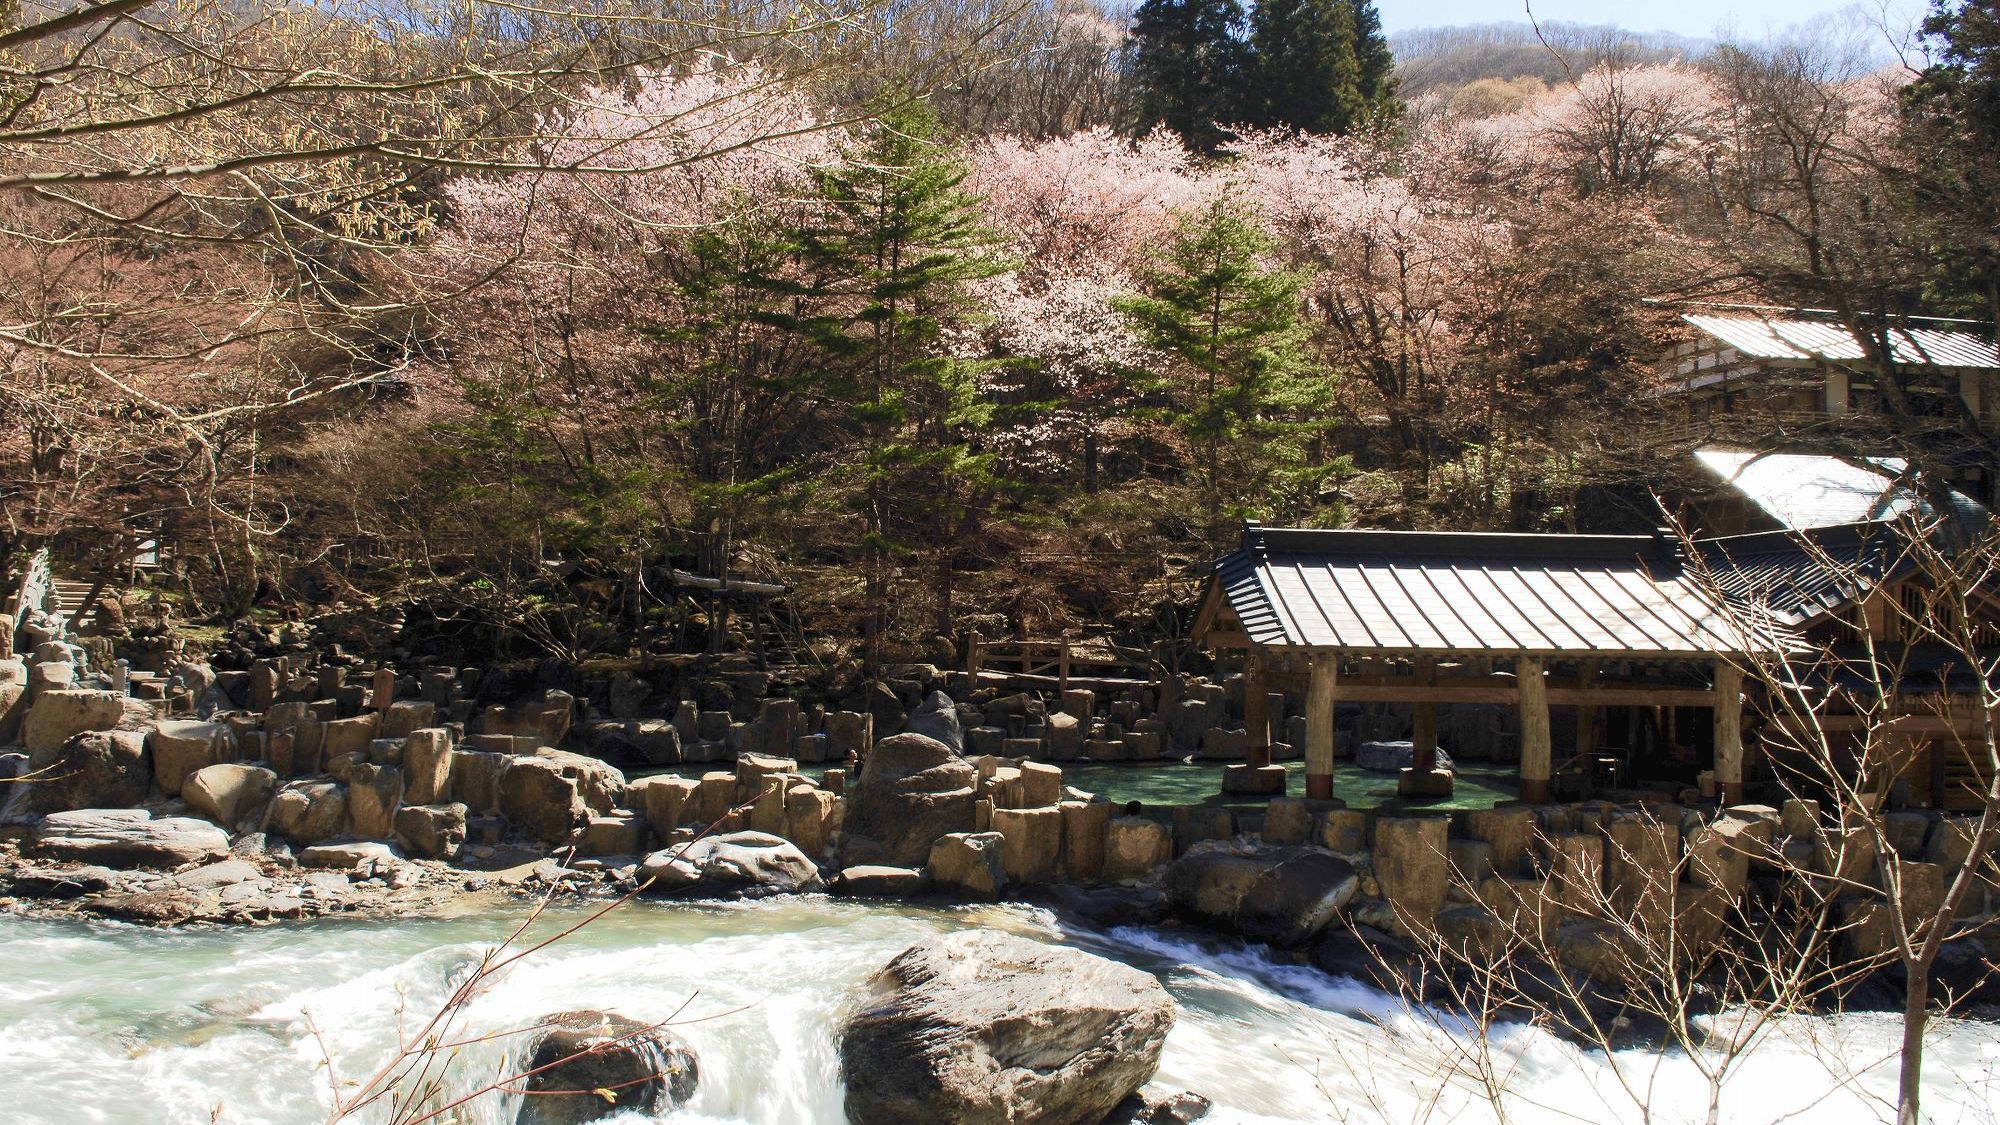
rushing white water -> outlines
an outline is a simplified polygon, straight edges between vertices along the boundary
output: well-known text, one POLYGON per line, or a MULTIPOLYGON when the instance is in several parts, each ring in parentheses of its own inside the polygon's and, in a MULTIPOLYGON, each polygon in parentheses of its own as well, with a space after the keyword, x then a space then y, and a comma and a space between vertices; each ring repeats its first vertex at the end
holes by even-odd
MULTIPOLYGON (((558 1011, 601 1007, 653 1022, 679 1012, 674 1028, 700 1055, 699 1095, 674 1121, 832 1124, 843 1121, 833 1031, 845 1001, 872 970, 918 938, 956 928, 987 924, 1117 957, 1159 975, 1181 1005, 1157 1082, 1211 1097, 1216 1123, 1492 1120, 1493 1110, 1466 1082, 1449 1078, 1434 1034, 1379 992, 1231 944, 1148 931, 1064 932, 1047 913, 1020 907, 912 910, 809 898, 710 908, 636 903, 514 967, 467 1012, 463 1038, 506 1032, 558 1011)), ((325 1059, 342 1081, 364 1077, 392 1056, 400 1028, 419 1025, 478 956, 512 926, 506 915, 437 920, 171 932, 115 925, 0 919, 0 1121, 23 1123, 296 1123, 325 1121, 331 1103, 325 1059)), ((1883 1120, 1894 1085, 1892 1018, 1861 1015, 1796 1023, 1748 1057, 1723 1088, 1724 1122, 1883 1120)), ((1612 1062, 1523 1026, 1494 1036, 1494 1054, 1509 1070, 1512 1120, 1608 1122, 1649 1119, 1616 1079, 1623 1072, 1656 1121, 1704 1120, 1707 1088, 1689 1059, 1627 1051, 1612 1062)), ((1988 1024, 1946 1025, 1932 1043, 1927 1115, 1942 1123, 2000 1118, 2000 1038, 1988 1024)), ((451 1088, 468 1092, 491 1078, 522 1045, 518 1035, 471 1044, 456 1059, 451 1088)), ((508 1123, 516 1106, 506 1095, 477 1100, 465 1120, 508 1123)))

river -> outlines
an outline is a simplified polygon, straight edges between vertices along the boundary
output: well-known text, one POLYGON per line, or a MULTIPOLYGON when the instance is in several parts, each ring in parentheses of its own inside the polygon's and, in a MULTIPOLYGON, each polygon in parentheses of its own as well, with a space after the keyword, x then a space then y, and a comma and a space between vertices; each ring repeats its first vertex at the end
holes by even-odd
MULTIPOLYGON (((597 1006, 653 1022, 670 1016, 700 1057, 700 1092, 674 1122, 835 1123, 843 1121, 833 1031, 845 1001, 873 969, 922 936, 972 925, 989 925, 1114 956, 1160 976, 1181 1007, 1156 1081, 1212 1098, 1215 1123, 1484 1121, 1494 1114, 1465 1084, 1443 1080, 1433 1032, 1378 991, 1229 944, 1160 931, 1068 931, 1044 911, 1017 906, 914 910, 809 897, 723 907, 634 903, 512 968, 467 1012, 467 1038, 515 1029, 556 1011, 597 1006)), ((367 1075, 391 1055, 399 1026, 421 1023, 462 973, 512 926, 512 916, 488 913, 427 921, 312 923, 253 929, 165 931, 113 924, 0 919, 0 1119, 17 1125, 91 1122, 180 1125, 322 1122, 328 1113, 327 1057, 340 1080, 367 1075)), ((1894 1088, 1892 1019, 1853 1014, 1837 1020, 1798 1021, 1762 1046, 1725 1086, 1723 1121, 1880 1121, 1894 1088)), ((1511 1068, 1515 1121, 1640 1121, 1607 1060, 1523 1026, 1497 1031, 1493 1050, 1511 1068)), ((1948 1024, 1933 1042, 1927 1115, 1942 1123, 2000 1118, 2000 1036, 1990 1024, 1948 1024)), ((1706 1108, 1697 1069, 1687 1058, 1624 1051, 1616 1062, 1640 1082, 1655 1121, 1701 1120, 1706 1108)), ((454 1089, 471 1089, 521 1045, 504 1037, 465 1047, 454 1069, 454 1089)), ((488 1096, 468 1121, 511 1122, 512 1103, 488 1096)))

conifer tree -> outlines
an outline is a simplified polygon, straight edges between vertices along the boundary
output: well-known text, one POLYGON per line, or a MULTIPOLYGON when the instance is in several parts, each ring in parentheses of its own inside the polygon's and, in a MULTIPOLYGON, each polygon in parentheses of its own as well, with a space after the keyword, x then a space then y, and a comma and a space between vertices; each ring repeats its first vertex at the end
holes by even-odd
POLYGON ((1226 198, 1183 217, 1172 240, 1140 275, 1144 292, 1119 303, 1151 346, 1169 358, 1163 369, 1151 373, 1169 403, 1173 422, 1196 450, 1211 535, 1220 533, 1225 519, 1245 513, 1247 507, 1295 512, 1312 507, 1322 481, 1340 467, 1311 455, 1313 434, 1323 427, 1331 379, 1308 363, 1300 311, 1303 276, 1262 264, 1273 243, 1238 206, 1226 198))
POLYGON ((1131 76, 1136 88, 1136 127, 1141 134, 1160 124, 1176 132, 1192 149, 1212 153, 1228 136, 1218 125, 1236 122, 1244 118, 1244 12, 1237 0, 1144 0, 1134 16, 1131 76))
POLYGON ((1247 91, 1252 120, 1264 127, 1290 128, 1309 133, 1347 133, 1387 109, 1393 102, 1393 61, 1372 0, 1264 0, 1256 5, 1251 18, 1251 59, 1247 91))
POLYGON ((860 546, 864 561, 864 666, 871 677, 879 666, 888 623, 889 585, 899 559, 927 551, 934 563, 942 619, 948 617, 953 544, 996 486, 990 459, 978 443, 993 408, 979 393, 977 378, 984 364, 952 354, 945 336, 950 324, 973 317, 976 304, 966 285, 1006 271, 974 196, 960 188, 968 172, 938 140, 938 125, 927 106, 911 103, 885 110, 866 141, 837 167, 816 174, 824 220, 802 233, 802 245, 814 277, 804 291, 814 312, 795 322, 829 360, 825 389, 845 410, 852 445, 833 468, 846 499, 862 520, 860 546))

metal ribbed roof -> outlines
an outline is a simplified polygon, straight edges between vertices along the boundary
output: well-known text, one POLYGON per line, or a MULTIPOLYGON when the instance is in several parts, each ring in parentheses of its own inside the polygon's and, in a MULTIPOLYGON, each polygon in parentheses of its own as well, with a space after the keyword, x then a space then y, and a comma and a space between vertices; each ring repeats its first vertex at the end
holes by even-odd
MULTIPOLYGON (((1798 453, 1762 453, 1711 447, 1695 451, 1695 460, 1738 491, 1784 529, 1803 530, 1862 524, 1887 520, 1914 513, 1928 518, 1937 510, 1908 475, 1907 461, 1888 457, 1857 459, 1798 453)), ((1945 488, 1951 515, 1971 528, 1982 526, 1990 516, 1985 507, 1955 488, 1945 488)))
MULTIPOLYGON (((1865 357, 1859 342, 1845 325, 1824 319, 1764 316, 1748 313, 1682 315, 1684 321, 1750 359, 1855 361, 1865 357)), ((1894 327, 1888 332, 1895 361, 1912 366, 1932 365, 1949 368, 2000 369, 2000 352, 1990 334, 1966 328, 1894 327)))
POLYGON ((1716 602, 1685 576, 1668 540, 1650 536, 1531 535, 1278 529, 1247 527, 1242 548, 1218 562, 1216 576, 1223 597, 1254 643, 1265 646, 1399 653, 1473 653, 1497 651, 1542 654, 1685 657, 1747 651, 1716 602))
POLYGON ((1890 577, 1903 559, 1899 539, 1888 522, 1814 529, 1809 533, 1787 530, 1714 538, 1697 544, 1709 579, 1725 598, 1740 605, 1757 607, 1788 625, 1796 625, 1836 610, 1890 577))

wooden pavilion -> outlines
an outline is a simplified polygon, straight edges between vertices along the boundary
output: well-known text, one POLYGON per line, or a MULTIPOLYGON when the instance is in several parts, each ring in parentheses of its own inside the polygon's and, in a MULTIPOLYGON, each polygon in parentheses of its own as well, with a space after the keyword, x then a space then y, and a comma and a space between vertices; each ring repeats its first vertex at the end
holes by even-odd
POLYGON ((1549 801, 1556 762, 1549 709, 1579 708, 1574 760, 1591 758, 1603 708, 1706 708, 1713 716, 1713 769, 1723 801, 1740 800, 1743 787, 1743 667, 1756 645, 1768 649, 1775 637, 1743 638, 1707 586, 1695 580, 1673 537, 1407 532, 1270 528, 1249 524, 1239 549, 1217 562, 1192 633, 1197 645, 1243 654, 1249 751, 1226 788, 1264 792, 1282 788, 1282 767, 1270 766, 1268 690, 1304 684, 1306 797, 1332 797, 1336 707, 1340 702, 1410 704, 1415 763, 1403 776, 1403 792, 1422 795, 1450 782, 1434 772, 1438 705, 1503 705, 1519 710, 1521 798, 1534 804, 1549 801))

